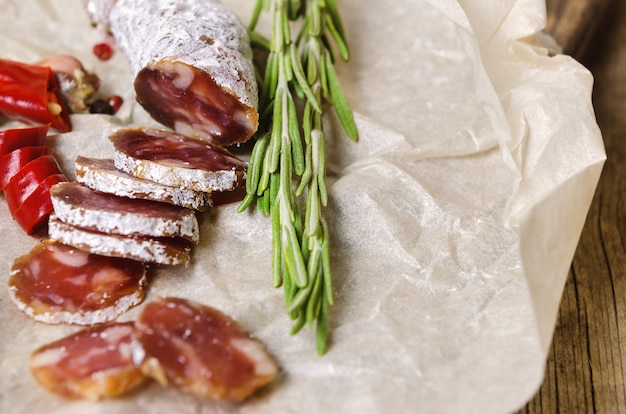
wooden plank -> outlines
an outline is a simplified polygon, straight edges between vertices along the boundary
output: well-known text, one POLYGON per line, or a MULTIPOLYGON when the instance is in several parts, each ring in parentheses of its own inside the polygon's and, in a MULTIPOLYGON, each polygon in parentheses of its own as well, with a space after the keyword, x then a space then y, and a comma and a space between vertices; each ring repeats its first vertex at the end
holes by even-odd
POLYGON ((624 139, 626 131, 626 2, 621 0, 599 4, 599 1, 548 0, 548 12, 555 13, 548 20, 556 38, 561 35, 561 43, 566 51, 575 56, 583 56, 586 47, 594 49, 592 56, 584 62, 595 77, 593 101, 598 123, 602 131, 608 157, 576 252, 564 291, 543 385, 537 394, 519 413, 530 414, 575 413, 626 413, 626 147, 624 139), (593 33, 583 33, 573 22, 561 21, 568 16, 580 16, 600 6, 610 8, 605 20, 601 15, 583 22, 589 32, 594 25, 602 24, 596 38, 593 33))
POLYGON ((608 7, 615 0, 546 0, 546 6, 547 14, 546 31, 551 34, 562 48, 565 54, 571 55, 577 58, 582 58, 587 51, 599 25, 603 18, 608 7))

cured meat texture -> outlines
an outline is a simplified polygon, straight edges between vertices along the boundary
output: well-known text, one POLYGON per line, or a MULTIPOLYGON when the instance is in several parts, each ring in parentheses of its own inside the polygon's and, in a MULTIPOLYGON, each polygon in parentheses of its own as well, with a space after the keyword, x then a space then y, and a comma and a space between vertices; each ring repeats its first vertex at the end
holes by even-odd
POLYGON ((183 299, 175 298, 161 298, 146 305, 136 321, 136 339, 133 343, 133 359, 146 375, 154 378, 163 385, 173 386, 196 396, 215 399, 243 400, 259 388, 269 383, 277 375, 278 367, 261 342, 253 338, 235 321, 216 309, 183 299))
POLYGON ((89 0, 87 6, 89 17, 99 25, 109 28, 119 47, 130 61, 131 70, 135 79, 134 84, 137 100, 152 117, 160 123, 185 135, 198 137, 222 146, 226 146, 247 141, 258 128, 258 90, 253 70, 252 55, 247 31, 237 16, 217 0, 158 0, 147 2, 138 2, 134 0, 117 0, 112 7, 109 0, 89 0))
POLYGON ((155 201, 121 197, 111 194, 94 190, 77 182, 60 183, 52 187, 50 193, 51 198, 57 218, 68 224, 100 232, 130 236, 179 237, 195 242, 199 241, 199 226, 194 211, 189 209, 155 201))
POLYGON ((18 258, 14 261, 8 283, 10 295, 20 310, 36 320, 47 323, 62 323, 88 325, 110 321, 143 300, 146 281, 146 272, 143 264, 133 260, 119 259, 94 255, 51 240, 47 240, 37 245, 27 254, 18 258))
POLYGON ((224 149, 193 138, 169 131, 150 128, 134 128, 130 129, 120 129, 109 137, 115 149, 114 162, 117 168, 134 176, 166 185, 178 187, 183 187, 202 192, 231 191, 238 187, 244 178, 247 167, 246 163, 224 149))
POLYGON ((144 383, 147 379, 133 363, 131 355, 131 344, 134 327, 133 322, 105 324, 86 329, 43 346, 33 352, 29 362, 31 373, 40 385, 52 392, 70 398, 83 398, 95 400, 120 396, 144 383))
POLYGON ((75 169, 77 181, 95 190, 111 193, 121 197, 125 197, 150 200, 167 203, 204 212, 212 204, 211 193, 200 192, 185 188, 169 186, 138 178, 116 168, 112 159, 97 159, 78 156, 75 161, 75 169))
POLYGON ((141 262, 171 265, 188 264, 192 249, 192 243, 182 238, 138 236, 125 236, 95 231, 67 224, 58 219, 53 213, 49 220, 48 231, 50 238, 93 254, 129 259, 141 262))

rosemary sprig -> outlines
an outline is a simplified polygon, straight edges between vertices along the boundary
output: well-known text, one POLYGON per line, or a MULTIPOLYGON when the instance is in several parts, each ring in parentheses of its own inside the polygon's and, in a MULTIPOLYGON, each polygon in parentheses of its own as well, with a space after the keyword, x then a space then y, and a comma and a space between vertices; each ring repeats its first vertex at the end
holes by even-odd
POLYGON ((294 335, 305 325, 315 328, 317 353, 324 354, 328 340, 328 307, 334 302, 329 257, 328 227, 322 213, 327 204, 325 136, 323 125, 324 101, 331 102, 348 136, 355 141, 357 132, 350 107, 336 75, 333 44, 343 60, 349 60, 349 51, 341 19, 334 0, 257 0, 249 28, 255 46, 266 45, 268 54, 261 86, 260 103, 261 122, 250 160, 247 177, 247 195, 238 208, 242 212, 255 200, 259 209, 271 217, 273 242, 272 251, 272 279, 275 287, 283 286, 287 313, 295 321, 291 331, 294 335), (271 39, 267 40, 255 30, 262 12, 271 13, 272 25, 271 39), (303 216, 299 210, 302 204, 306 206, 303 216))

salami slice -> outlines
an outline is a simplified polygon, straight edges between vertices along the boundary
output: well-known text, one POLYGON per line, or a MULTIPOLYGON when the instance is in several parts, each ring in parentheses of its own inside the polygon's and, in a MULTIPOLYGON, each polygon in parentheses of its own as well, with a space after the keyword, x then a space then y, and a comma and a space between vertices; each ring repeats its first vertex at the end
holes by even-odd
POLYGON ((116 168, 112 159, 97 159, 78 156, 75 161, 76 180, 81 183, 95 190, 114 194, 118 196, 162 202, 200 211, 206 210, 212 203, 211 193, 195 191, 187 188, 169 186, 138 178, 116 168))
POLYGON ((142 262, 147 262, 168 265, 188 264, 192 248, 192 243, 182 238, 134 237, 103 233, 71 225, 61 221, 53 214, 49 217, 48 231, 50 238, 88 252, 99 255, 130 259, 142 262))
POLYGON ((199 235, 199 229, 197 219, 193 210, 155 201, 119 197, 115 195, 94 190, 77 182, 68 182, 54 185, 50 191, 50 195, 56 217, 65 223, 94 231, 130 236, 179 237, 198 243, 199 235))
POLYGON ((134 78, 136 99, 153 118, 164 125, 186 135, 195 136, 223 146, 247 141, 258 128, 258 88, 255 80, 248 34, 240 19, 230 10, 217 0, 156 0, 148 2, 138 2, 134 0, 118 0, 111 6, 111 0, 88 0, 87 9, 92 21, 101 26, 109 27, 119 47, 128 58, 134 78))
POLYGON ((133 344, 133 360, 149 376, 154 378, 163 385, 173 386, 193 395, 214 399, 243 400, 259 388, 269 383, 277 375, 278 367, 261 342, 253 338, 234 320, 217 310, 188 300, 176 298, 160 298, 146 305, 135 322, 137 337, 133 344))
POLYGON ((147 379, 139 369, 134 366, 131 354, 131 344, 134 327, 133 322, 105 324, 85 329, 40 347, 32 353, 29 363, 30 371, 38 383, 51 392, 70 398, 82 398, 93 400, 116 397, 124 394, 144 383, 147 379))
POLYGON ((37 321, 54 324, 62 323, 88 325, 106 322, 114 319, 143 300, 146 281, 146 272, 144 266, 136 261, 106 257, 89 254, 81 250, 51 240, 47 240, 35 246, 28 254, 16 259, 13 264, 10 278, 8 282, 10 295, 20 310, 37 321))
POLYGON ((109 137, 115 149, 114 162, 117 168, 134 176, 166 185, 178 187, 183 187, 202 192, 227 191, 233 190, 238 187, 244 178, 247 164, 224 149, 193 138, 169 131, 150 128, 137 128, 135 129, 122 129, 117 131, 109 137))

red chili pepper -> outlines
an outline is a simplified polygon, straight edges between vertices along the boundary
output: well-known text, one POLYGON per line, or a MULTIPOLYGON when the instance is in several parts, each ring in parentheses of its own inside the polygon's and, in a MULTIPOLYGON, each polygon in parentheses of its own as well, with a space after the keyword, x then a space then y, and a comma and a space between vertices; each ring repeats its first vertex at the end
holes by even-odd
POLYGON ((44 155, 33 160, 28 163, 9 180, 4 190, 5 199, 10 212, 13 214, 47 177, 56 174, 63 174, 57 162, 52 155, 44 155))
POLYGON ((5 155, 19 148, 27 146, 43 146, 50 124, 37 126, 31 127, 9 129, 0 131, 0 156, 5 155))
POLYGON ((54 211, 50 196, 50 188, 56 183, 69 181, 63 174, 54 174, 43 180, 35 190, 23 203, 19 208, 12 213, 12 216, 28 235, 31 235, 39 229, 47 220, 49 215, 54 211))
POLYGON ((26 146, 13 151, 0 157, 0 190, 3 190, 12 177, 17 173, 29 162, 43 155, 52 155, 53 151, 53 147, 43 146, 26 146))
POLYGON ((62 98, 61 92, 55 75, 51 68, 42 66, 31 65, 19 62, 4 59, 0 59, 0 112, 9 118, 30 124, 49 124, 54 128, 62 132, 71 131, 71 123, 68 110, 62 98))

